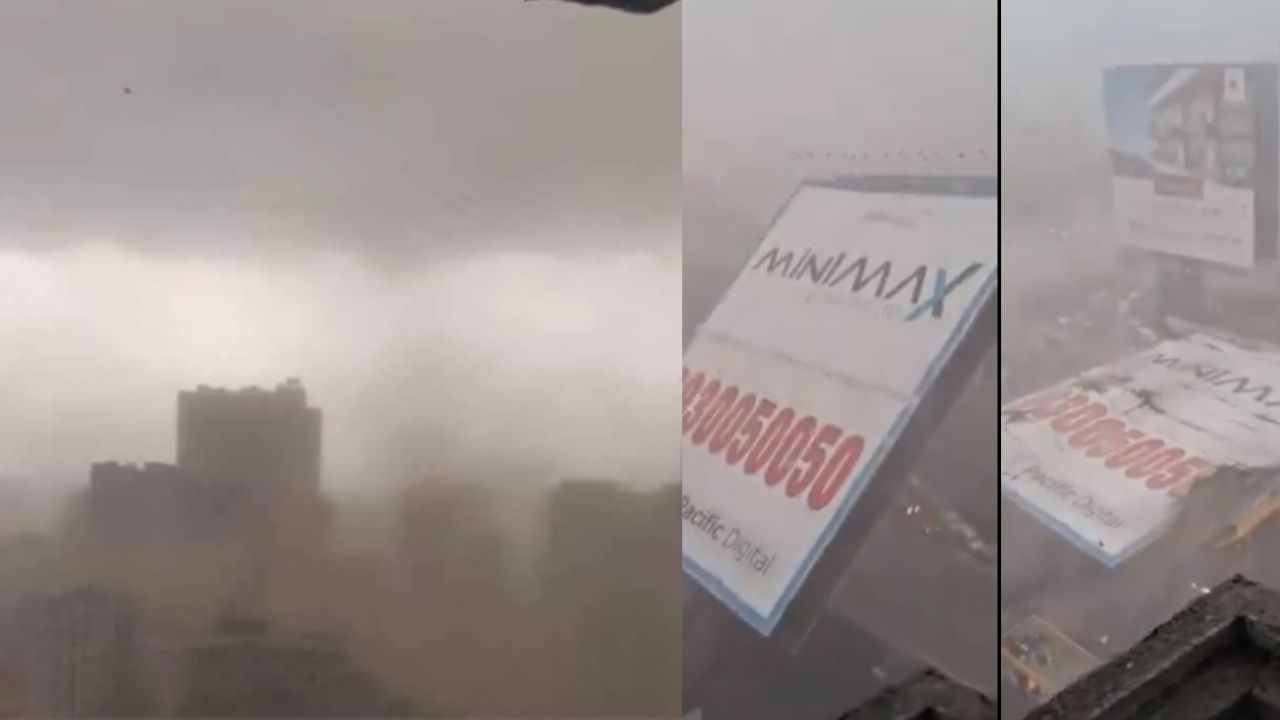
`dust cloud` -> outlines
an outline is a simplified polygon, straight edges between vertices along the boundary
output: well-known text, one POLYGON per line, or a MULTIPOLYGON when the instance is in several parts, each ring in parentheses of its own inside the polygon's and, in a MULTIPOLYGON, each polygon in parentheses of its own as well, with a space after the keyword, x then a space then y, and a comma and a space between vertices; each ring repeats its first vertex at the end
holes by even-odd
POLYGON ((178 9, 169 3, 127 0, 106 8, 66 2, 12 2, 0 10, 0 87, 8 108, 0 124, 0 348, 0 710, 32 717, 290 717, 626 716, 670 714, 679 684, 678 558, 673 489, 678 480, 678 436, 674 433, 680 306, 679 8, 648 17, 559 3, 488 0, 395 1, 357 8, 342 2, 229 2, 178 9), (56 657, 68 651, 78 658, 73 674, 97 680, 72 694, 56 657), (79 636, 65 624, 82 614, 95 618, 79 636))
MULTIPOLYGON (((1280 49, 1270 28, 1280 21, 1280 6, 1251 0, 1214 6, 1193 2, 1035 0, 1001 5, 1001 161, 1002 181, 1001 314, 1002 402, 1012 400, 1177 336, 1169 321, 1204 284, 1215 329, 1274 339, 1273 324, 1257 314, 1262 307, 1274 308, 1275 267, 1245 273, 1205 270, 1203 277, 1150 255, 1122 249, 1123 223, 1116 217, 1103 86, 1104 68, 1125 65, 1276 62, 1280 49)), ((1221 507, 1205 516, 1184 511, 1162 540, 1114 568, 1107 568, 1007 499, 1001 510, 1001 565, 1002 631, 1037 614, 1102 661, 1124 650, 1177 610, 1232 573, 1272 574, 1264 558, 1273 539, 1262 538, 1217 553, 1201 546, 1206 527, 1229 522, 1221 507)), ((1013 689, 1004 716, 1017 717, 1026 710, 1013 689)))

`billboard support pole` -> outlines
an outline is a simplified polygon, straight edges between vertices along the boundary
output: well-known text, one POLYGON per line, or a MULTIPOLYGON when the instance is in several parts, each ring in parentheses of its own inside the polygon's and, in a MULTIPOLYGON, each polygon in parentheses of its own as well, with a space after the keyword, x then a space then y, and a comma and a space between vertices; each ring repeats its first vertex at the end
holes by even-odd
POLYGON ((1201 324, 1211 324, 1212 314, 1205 283, 1205 268, 1203 263, 1190 259, 1160 254, 1158 256, 1156 286, 1157 308, 1162 325, 1167 317, 1175 317, 1201 324))

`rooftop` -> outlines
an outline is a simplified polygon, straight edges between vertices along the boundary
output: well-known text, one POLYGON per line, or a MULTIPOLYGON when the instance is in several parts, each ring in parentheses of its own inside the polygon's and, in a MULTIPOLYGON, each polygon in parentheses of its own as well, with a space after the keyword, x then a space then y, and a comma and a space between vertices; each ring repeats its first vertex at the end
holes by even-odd
POLYGON ((1280 594, 1237 575, 1195 601, 1127 651, 1089 673, 1026 716, 1026 720, 1134 720, 1166 717, 1239 718, 1280 716, 1280 676, 1275 669, 1280 663, 1280 594))
POLYGON ((256 398, 283 397, 291 399, 301 399, 305 404, 306 390, 300 379, 295 377, 287 379, 270 390, 257 386, 251 386, 238 389, 230 389, 201 384, 193 391, 181 391, 180 396, 184 398, 190 397, 213 398, 256 398))
POLYGON ((858 708, 842 715, 838 720, 995 720, 996 708, 992 701, 969 688, 954 682, 936 671, 929 670, 912 677, 900 684, 886 689, 858 708))

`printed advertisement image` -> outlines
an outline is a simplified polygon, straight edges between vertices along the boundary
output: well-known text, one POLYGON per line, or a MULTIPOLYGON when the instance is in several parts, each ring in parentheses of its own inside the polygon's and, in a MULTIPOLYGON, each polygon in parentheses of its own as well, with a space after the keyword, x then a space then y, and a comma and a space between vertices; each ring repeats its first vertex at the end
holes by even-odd
POLYGON ((1104 73, 1104 97, 1115 207, 1123 243, 1139 248, 1227 266, 1249 267, 1275 256, 1277 211, 1277 145, 1279 141, 1276 64, 1249 64, 1245 65, 1162 65, 1110 67, 1104 73))

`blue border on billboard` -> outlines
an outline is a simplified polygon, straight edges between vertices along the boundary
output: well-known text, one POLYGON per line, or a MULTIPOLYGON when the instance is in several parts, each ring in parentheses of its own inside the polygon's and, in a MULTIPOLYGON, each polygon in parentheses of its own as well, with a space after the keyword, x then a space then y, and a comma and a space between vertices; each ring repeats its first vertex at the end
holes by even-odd
POLYGON ((1160 524, 1120 553, 1109 553, 1096 545, 1065 523, 1041 509, 1025 498, 1005 479, 1006 474, 1002 470, 1000 479, 1002 495, 1009 499, 1019 508, 1083 552, 1111 569, 1119 566, 1147 547, 1166 531, 1171 524, 1167 521, 1160 524))
MULTIPOLYGON (((722 581, 682 552, 682 569, 729 609, 761 634, 768 636, 773 632, 818 560, 830 544, 883 462, 885 455, 896 445, 907 423, 915 414, 922 399, 975 321, 977 312, 995 291, 999 277, 997 256, 991 270, 939 351, 932 359, 906 406, 894 421, 873 455, 863 467, 815 543, 811 546, 768 615, 763 615, 752 608, 722 581)), ((918 197, 954 196, 996 199, 998 213, 998 180, 991 178, 952 178, 896 176, 846 177, 831 181, 802 183, 789 197, 772 220, 761 241, 768 237, 799 194, 807 188, 825 188, 865 194, 893 194, 918 197)))

